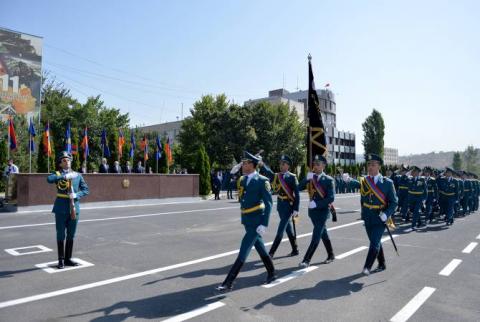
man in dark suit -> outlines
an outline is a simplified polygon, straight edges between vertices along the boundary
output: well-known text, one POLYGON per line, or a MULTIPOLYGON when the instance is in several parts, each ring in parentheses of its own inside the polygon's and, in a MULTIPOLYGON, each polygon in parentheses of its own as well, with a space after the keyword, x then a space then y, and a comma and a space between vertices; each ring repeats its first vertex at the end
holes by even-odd
POLYGON ((99 173, 109 173, 109 164, 108 166, 106 158, 102 158, 102 162, 99 168, 99 173))

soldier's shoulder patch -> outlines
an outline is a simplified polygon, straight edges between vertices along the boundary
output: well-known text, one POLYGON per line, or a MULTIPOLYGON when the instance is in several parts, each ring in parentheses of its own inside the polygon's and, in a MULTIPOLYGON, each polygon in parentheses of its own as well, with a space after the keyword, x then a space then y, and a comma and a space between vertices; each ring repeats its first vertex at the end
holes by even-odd
POLYGON ((267 180, 263 183, 265 183, 265 189, 269 192, 271 192, 271 186, 269 181, 267 180))

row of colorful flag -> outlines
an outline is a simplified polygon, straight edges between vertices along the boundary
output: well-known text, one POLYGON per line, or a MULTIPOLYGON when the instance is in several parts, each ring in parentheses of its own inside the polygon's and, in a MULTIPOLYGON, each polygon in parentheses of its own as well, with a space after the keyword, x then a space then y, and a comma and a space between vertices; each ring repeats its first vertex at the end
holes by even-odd
MULTIPOLYGON (((168 136, 163 148, 158 134, 155 140, 156 145, 155 154, 155 159, 158 160, 162 157, 162 150, 164 150, 167 160, 169 166, 173 163, 170 138, 168 136)), ((47 122, 43 136, 44 153, 50 157, 52 153, 52 147, 49 122, 47 122)), ((15 150, 17 146, 17 141, 13 119, 10 117, 8 128, 9 147, 11 150, 15 150)), ((102 129, 101 138, 102 155, 107 158, 111 156, 110 150, 107 139, 107 133, 105 129, 102 129)), ((85 128, 83 134, 81 145, 84 160, 86 160, 90 153, 88 138, 88 128, 85 128)), ((30 152, 35 152, 35 147, 34 140, 36 136, 36 133, 33 121, 30 118, 29 127, 29 148, 30 152)), ((71 139, 71 130, 70 123, 68 123, 65 135, 65 140, 66 144, 65 149, 68 153, 77 152, 74 151, 71 139)), ((126 142, 123 132, 120 128, 117 145, 118 149, 118 158, 121 158, 123 154, 123 147, 126 142)), ((149 152, 148 139, 145 133, 140 146, 143 152, 145 163, 149 158, 149 152)), ((135 137, 132 131, 130 138, 130 144, 129 157, 133 158, 135 153, 136 145, 135 137)))

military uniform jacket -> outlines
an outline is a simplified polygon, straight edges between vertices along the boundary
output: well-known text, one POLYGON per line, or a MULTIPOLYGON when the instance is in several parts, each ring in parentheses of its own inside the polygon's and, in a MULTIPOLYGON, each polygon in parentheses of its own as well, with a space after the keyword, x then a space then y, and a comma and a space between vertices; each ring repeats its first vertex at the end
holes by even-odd
MULTIPOLYGON (((69 193, 72 192, 69 184, 69 180, 65 180, 64 176, 67 172, 58 172, 58 171, 49 175, 47 178, 48 183, 55 183, 57 187, 57 197, 55 200, 52 212, 58 214, 70 214, 70 204, 69 193)), ((79 173, 76 178, 72 179, 73 192, 75 192, 77 196, 74 201, 76 213, 79 214, 80 212, 79 204, 79 200, 83 197, 89 194, 89 190, 87 185, 85 181, 79 173)))
POLYGON ((473 189, 473 185, 472 187, 473 182, 471 180, 467 179, 465 180, 463 185, 464 189, 464 196, 468 196, 472 195, 473 189))
POLYGON ((398 188, 399 194, 405 194, 408 192, 409 186, 409 177, 406 175, 399 175, 397 181, 398 179, 398 188))
POLYGON ((450 198, 458 199, 458 182, 454 178, 450 177, 450 181, 449 179, 445 177, 441 177, 438 181, 438 183, 439 197, 450 198))
POLYGON ((360 191, 361 193, 361 217, 365 222, 366 225, 370 225, 383 224, 379 216, 381 212, 384 212, 388 218, 393 215, 398 204, 398 200, 394 185, 392 180, 386 177, 380 176, 376 184, 376 186, 381 194, 378 194, 378 191, 372 191, 369 187, 366 181, 366 177, 362 178, 360 191), (377 195, 381 196, 385 202, 385 204, 381 202, 381 199, 377 195))
POLYGON ((427 186, 423 177, 417 176, 419 177, 412 177, 409 179, 409 183, 408 190, 409 198, 421 199, 422 200, 426 199, 427 195, 427 186))
POLYGON ((308 189, 310 200, 316 202, 316 208, 309 209, 309 211, 317 211, 324 214, 330 215, 329 205, 334 202, 335 197, 334 188, 334 179, 322 172, 320 175, 314 174, 313 179, 308 180, 305 178, 299 185, 299 190, 308 189), (317 190, 314 185, 313 180, 316 180, 317 184, 326 194, 322 197, 317 190))
POLYGON ((438 190, 437 181, 432 177, 427 177, 425 179, 427 187, 427 198, 430 199, 438 199, 438 190))
POLYGON ((248 177, 245 175, 240 177, 238 185, 240 205, 241 209, 241 222, 243 225, 256 227, 259 225, 268 226, 270 216, 273 202, 272 201, 271 188, 270 183, 268 178, 255 173, 247 185, 248 177))
POLYGON ((288 201, 292 207, 294 211, 299 211, 300 196, 298 186, 298 180, 295 174, 288 171, 284 173, 275 173, 269 168, 264 165, 262 168, 262 170, 270 180, 272 187, 273 191, 277 193, 279 199, 277 203, 277 211, 282 205, 282 201, 288 201), (289 198, 287 193, 283 187, 281 181, 285 183, 290 193, 293 200, 289 198))

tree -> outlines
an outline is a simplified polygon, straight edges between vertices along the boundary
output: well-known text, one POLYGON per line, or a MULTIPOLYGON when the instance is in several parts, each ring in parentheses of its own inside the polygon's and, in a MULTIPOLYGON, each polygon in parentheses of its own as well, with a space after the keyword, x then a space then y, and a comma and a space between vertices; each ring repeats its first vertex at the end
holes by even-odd
POLYGON ((478 149, 475 149, 474 146, 468 146, 464 153, 465 169, 469 172, 477 172, 478 170, 478 161, 479 163, 478 156, 478 149))
POLYGON ((7 139, 2 133, 2 138, 0 141, 0 178, 1 176, 0 183, 0 191, 5 191, 5 187, 6 183, 5 179, 3 177, 3 173, 4 169, 7 165, 7 153, 8 147, 7 143, 7 139))
POLYGON ((460 152, 455 152, 453 156, 452 166, 454 170, 461 170, 462 166, 462 161, 461 157, 460 152))
POLYGON ((384 150, 384 129, 385 129, 383 117, 377 110, 373 109, 371 114, 365 121, 362 126, 364 133, 364 138, 362 142, 364 149, 364 154, 366 160, 367 158, 367 154, 370 153, 377 154, 383 158, 384 150))
POLYGON ((197 152, 195 171, 199 174, 199 194, 204 196, 209 195, 211 190, 210 169, 210 163, 209 158, 202 144, 199 148, 197 152))

